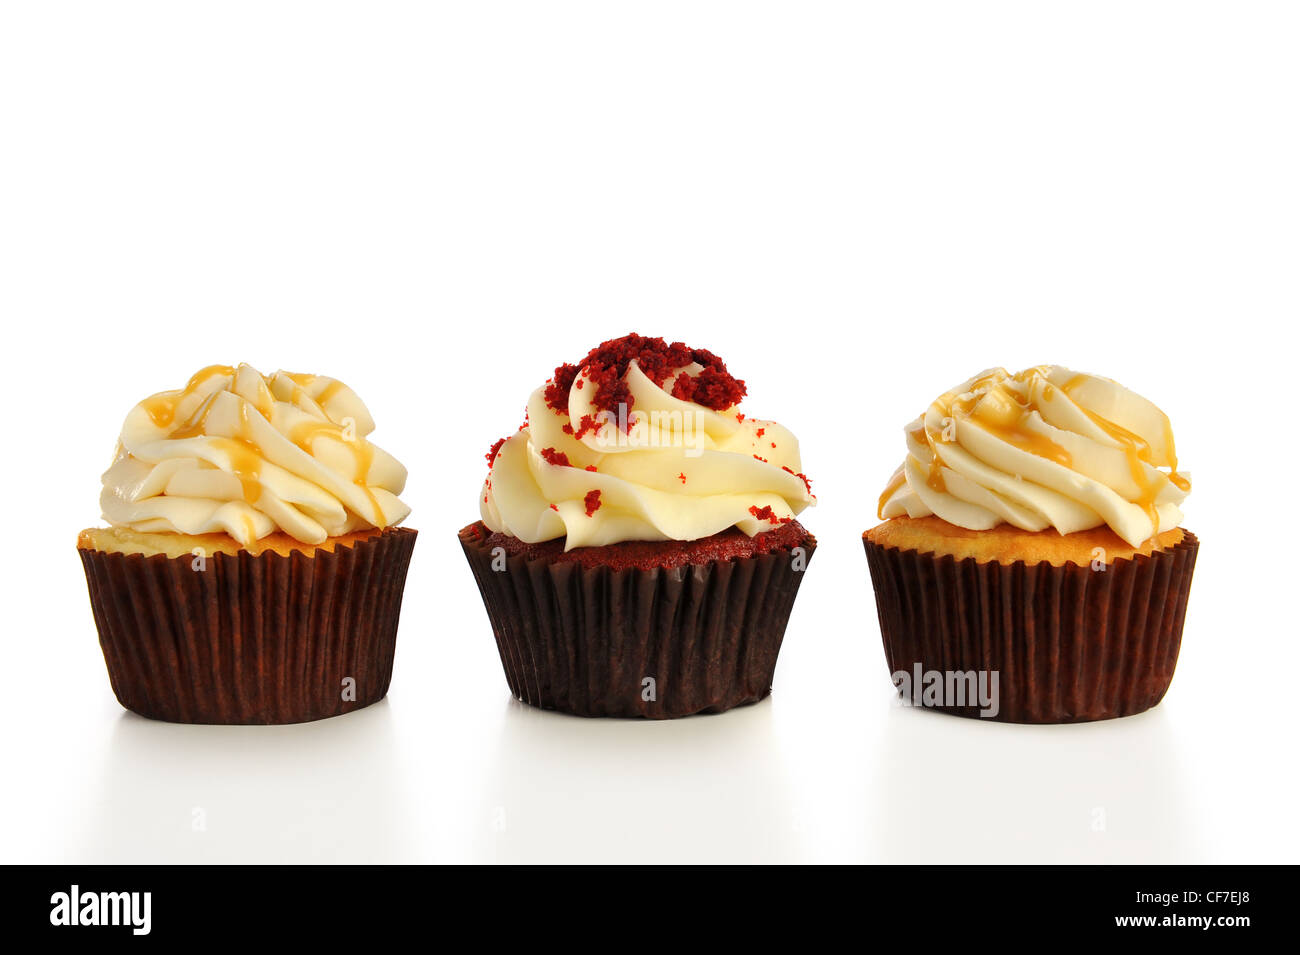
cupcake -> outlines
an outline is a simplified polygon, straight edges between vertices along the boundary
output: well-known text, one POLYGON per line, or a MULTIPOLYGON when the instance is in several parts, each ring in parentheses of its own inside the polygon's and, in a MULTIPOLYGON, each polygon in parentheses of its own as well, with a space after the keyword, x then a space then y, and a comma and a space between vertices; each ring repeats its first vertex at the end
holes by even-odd
POLYGON ((907 456, 879 498, 880 525, 863 534, 887 661, 901 694, 907 701, 963 715, 1031 723, 1090 721, 1135 714, 1158 704, 1170 685, 1178 654, 1198 541, 1179 525, 1191 481, 1179 471, 1170 421, 1154 404, 1109 379, 1052 366, 1038 366, 1013 375, 1002 369, 988 370, 944 394, 906 428, 907 456))
POLYGON ((489 471, 478 500, 481 518, 460 531, 459 538, 483 598, 510 689, 524 703, 579 715, 663 718, 722 711, 767 697, 792 604, 816 542, 795 517, 816 500, 802 471, 797 438, 775 422, 749 418, 737 409, 746 388, 712 352, 632 334, 603 343, 576 364, 563 364, 529 397, 525 421, 515 433, 494 443, 487 456, 489 471))
POLYGON ((272 724, 310 721, 358 709, 383 698, 389 686, 403 588, 416 531, 397 526, 410 511, 398 498, 407 474, 401 463, 366 439, 375 426, 362 400, 343 383, 327 377, 280 372, 265 377, 248 365, 207 367, 193 376, 183 389, 158 393, 136 405, 125 420, 112 465, 102 477, 101 510, 109 526, 82 531, 77 542, 110 681, 120 705, 146 717, 184 723, 272 724))

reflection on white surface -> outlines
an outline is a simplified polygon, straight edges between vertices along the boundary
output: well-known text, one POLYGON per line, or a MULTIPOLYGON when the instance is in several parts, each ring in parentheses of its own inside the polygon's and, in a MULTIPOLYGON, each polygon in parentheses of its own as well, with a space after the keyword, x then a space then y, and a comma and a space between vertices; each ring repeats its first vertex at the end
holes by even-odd
POLYGON ((113 726, 101 767, 90 774, 85 813, 66 833, 67 862, 263 862, 468 861, 491 862, 785 862, 852 861, 986 863, 1027 861, 1187 862, 1210 856, 1183 748, 1177 719, 1162 707, 1129 719, 1065 726, 1022 726, 956 718, 881 701, 853 712, 813 712, 810 702, 782 698, 712 716, 663 721, 584 719, 535 709, 512 700, 478 710, 479 741, 464 736, 464 725, 382 703, 346 716, 315 723, 276 727, 188 726, 155 722, 124 712, 113 726))
POLYGON ((870 856, 881 861, 973 863, 1012 862, 1189 862, 1199 858, 1203 848, 1189 825, 1186 780, 1171 722, 1161 707, 1125 719, 1057 726, 1001 724, 895 705, 880 715, 885 737, 872 775, 868 803, 878 808, 869 832, 870 856))
POLYGON ((192 726, 153 721, 124 712, 114 727, 98 791, 90 794, 89 820, 72 861, 128 863, 160 862, 355 862, 399 857, 401 801, 394 787, 400 778, 395 764, 391 713, 386 700, 354 713, 317 722, 282 726, 192 726))
POLYGON ((479 861, 616 861, 630 863, 717 861, 739 862, 799 858, 792 825, 794 810, 773 729, 773 708, 770 700, 717 715, 666 721, 586 719, 541 710, 510 700, 479 804, 478 839, 472 850, 479 861))

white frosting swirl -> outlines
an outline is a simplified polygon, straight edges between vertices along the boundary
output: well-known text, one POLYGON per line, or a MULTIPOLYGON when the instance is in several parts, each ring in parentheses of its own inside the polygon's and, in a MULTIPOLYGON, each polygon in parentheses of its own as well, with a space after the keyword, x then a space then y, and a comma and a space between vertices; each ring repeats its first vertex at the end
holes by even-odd
POLYGON ((277 530, 311 544, 367 527, 382 528, 399 523, 410 511, 398 498, 407 478, 404 466, 365 438, 375 426, 365 405, 346 385, 327 377, 279 372, 267 377, 244 363, 237 367, 211 366, 198 372, 183 389, 159 393, 134 406, 124 423, 114 462, 102 479, 101 509, 107 522, 141 531, 197 535, 224 531, 245 547, 277 530))
POLYGON ((532 543, 565 537, 567 549, 627 541, 698 540, 735 526, 750 536, 782 526, 815 500, 801 472, 798 438, 778 423, 743 417, 733 407, 718 411, 671 396, 678 374, 699 375, 700 364, 678 367, 659 387, 632 360, 623 379, 632 398, 631 411, 622 408, 623 426, 614 414, 597 411, 592 402, 595 390, 585 371, 576 377, 568 394, 568 413, 557 412, 545 402, 546 385, 535 390, 528 401, 528 423, 500 446, 480 495, 481 518, 489 529, 532 543), (594 418, 601 426, 583 429, 594 418))
POLYGON ((1183 517, 1179 506, 1190 490, 1189 476, 1178 471, 1171 422, 1156 406, 1110 379, 1074 372, 1059 366, 1037 366, 1013 375, 1000 368, 984 372, 941 396, 906 429, 908 455, 880 498, 880 518, 935 515, 955 525, 978 531, 1005 522, 1029 532, 1053 527, 1062 535, 1106 524, 1134 548, 1156 534, 1176 527, 1183 517))

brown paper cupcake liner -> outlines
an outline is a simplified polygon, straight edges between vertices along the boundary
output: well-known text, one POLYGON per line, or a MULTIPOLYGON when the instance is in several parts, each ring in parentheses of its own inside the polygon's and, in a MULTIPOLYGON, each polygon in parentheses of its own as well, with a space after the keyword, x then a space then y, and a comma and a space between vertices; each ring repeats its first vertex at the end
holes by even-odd
POLYGON ((80 549, 93 611, 113 691, 123 707, 147 717, 181 723, 278 724, 317 720, 361 708, 384 698, 390 683, 404 583, 417 532, 408 528, 389 528, 382 533, 309 556, 295 550, 289 557, 272 552, 209 555, 202 569, 195 569, 192 557, 127 555, 80 549))
POLYGON ((802 565, 797 570, 793 549, 778 549, 766 554, 675 567, 650 569, 597 567, 497 553, 466 529, 459 538, 483 598, 511 692, 524 703, 583 716, 670 718, 723 711, 762 699, 770 693, 777 658, 793 603, 817 541, 810 534, 802 544, 802 565))
MULTIPOLYGON (((882 547, 864 539, 890 674, 923 672, 998 672, 998 711, 993 720, 1028 723, 1056 723, 1100 720, 1139 713, 1159 703, 1170 685, 1177 660, 1198 543, 1196 536, 1185 531, 1183 541, 1167 550, 1114 561, 1100 571, 1074 564, 999 564, 882 547)), ((934 707, 963 716, 979 716, 980 706, 941 705, 934 707)))

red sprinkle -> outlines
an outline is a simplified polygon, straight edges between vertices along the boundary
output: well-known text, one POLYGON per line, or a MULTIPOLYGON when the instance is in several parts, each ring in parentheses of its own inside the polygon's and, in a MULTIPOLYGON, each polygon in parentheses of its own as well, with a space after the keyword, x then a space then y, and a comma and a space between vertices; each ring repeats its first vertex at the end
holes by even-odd
POLYGON ((494 465, 495 459, 499 451, 507 439, 502 437, 491 446, 485 457, 491 469, 494 465))
POLYGON ((589 472, 597 472, 597 467, 593 465, 585 466, 585 470, 589 472))
POLYGON ((679 479, 684 485, 687 480, 684 472, 678 474, 679 479))
POLYGON ((778 518, 774 513, 771 506, 765 506, 760 509, 756 505, 749 508, 749 512, 758 520, 765 520, 771 524, 776 525, 785 524, 790 522, 793 519, 789 517, 778 518))
POLYGON ((601 491, 593 489, 586 494, 584 499, 584 503, 586 510, 586 516, 590 517, 601 507, 601 491))
POLYGON ((765 428, 758 428, 755 433, 757 437, 763 437, 765 433, 765 428))
POLYGON ((804 484, 806 489, 811 496, 812 493, 810 479, 804 474, 800 472, 795 472, 787 466, 782 466, 782 470, 783 470, 800 479, 804 484))
POLYGON ((572 466, 567 456, 564 452, 559 452, 553 447, 544 448, 540 453, 542 458, 551 465, 568 467, 572 466))
POLYGON ((558 512, 558 507, 554 504, 550 504, 549 507, 552 510, 558 512))

